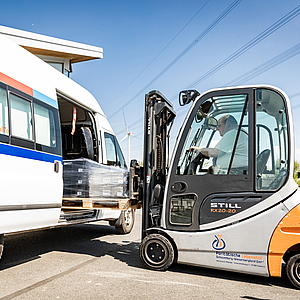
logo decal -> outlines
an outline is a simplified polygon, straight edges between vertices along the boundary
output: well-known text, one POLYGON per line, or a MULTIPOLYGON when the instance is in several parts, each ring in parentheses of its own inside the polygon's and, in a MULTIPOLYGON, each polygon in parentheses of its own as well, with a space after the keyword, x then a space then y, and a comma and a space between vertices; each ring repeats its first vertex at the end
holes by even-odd
POLYGON ((215 239, 212 243, 212 247, 216 250, 221 250, 225 248, 226 246, 225 242, 222 238, 222 235, 215 235, 215 239))

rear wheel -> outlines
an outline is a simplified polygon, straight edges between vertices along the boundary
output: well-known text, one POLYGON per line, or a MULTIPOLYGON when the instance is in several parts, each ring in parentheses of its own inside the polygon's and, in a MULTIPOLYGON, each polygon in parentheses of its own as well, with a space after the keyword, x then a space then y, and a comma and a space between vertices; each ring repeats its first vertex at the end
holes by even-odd
POLYGON ((150 234, 143 239, 140 246, 140 257, 143 262, 149 269, 162 271, 166 270, 170 267, 174 260, 174 250, 172 245, 169 240, 165 237, 159 234, 150 234))
POLYGON ((300 254, 296 254, 289 259, 286 266, 286 270, 287 276, 290 281, 293 285, 299 289, 300 289, 300 254))
POLYGON ((135 210, 130 208, 130 209, 121 212, 119 219, 115 222, 114 226, 115 226, 117 232, 122 234, 126 234, 130 233, 132 229, 134 224, 135 214, 135 210))

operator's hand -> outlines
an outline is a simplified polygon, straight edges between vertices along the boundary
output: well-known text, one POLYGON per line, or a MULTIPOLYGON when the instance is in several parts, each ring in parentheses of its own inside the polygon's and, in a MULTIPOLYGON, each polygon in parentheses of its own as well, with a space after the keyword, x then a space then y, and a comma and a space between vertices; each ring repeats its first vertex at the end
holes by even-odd
POLYGON ((195 150, 200 151, 201 148, 200 147, 192 146, 189 148, 190 153, 191 152, 195 150))
POLYGON ((214 166, 210 166, 208 169, 208 173, 210 174, 214 174, 214 166))
POLYGON ((195 150, 199 151, 202 155, 203 156, 205 157, 203 158, 209 159, 210 155, 209 150, 209 148, 205 148, 193 146, 192 145, 189 149, 190 153, 191 152, 195 150))

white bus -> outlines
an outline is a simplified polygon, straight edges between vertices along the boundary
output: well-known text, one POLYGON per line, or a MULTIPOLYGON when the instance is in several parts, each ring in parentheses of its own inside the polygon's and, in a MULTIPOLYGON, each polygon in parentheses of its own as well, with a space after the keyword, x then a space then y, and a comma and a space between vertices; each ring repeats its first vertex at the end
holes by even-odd
POLYGON ((0 35, 0 175, 1 196, 0 201, 0 257, 3 249, 3 236, 7 234, 35 229, 101 220, 107 220, 121 232, 126 233, 130 232, 133 225, 134 217, 133 209, 123 210, 113 209, 109 210, 95 209, 94 205, 73 209, 62 207, 63 199, 63 161, 72 159, 85 158, 96 163, 113 167, 127 169, 124 157, 111 127, 107 119, 95 98, 85 89, 57 70, 4 36, 0 35), (92 146, 88 144, 84 136, 89 136, 92 146), (76 110, 76 123, 72 121, 76 110), (72 129, 76 132, 71 135, 72 129))

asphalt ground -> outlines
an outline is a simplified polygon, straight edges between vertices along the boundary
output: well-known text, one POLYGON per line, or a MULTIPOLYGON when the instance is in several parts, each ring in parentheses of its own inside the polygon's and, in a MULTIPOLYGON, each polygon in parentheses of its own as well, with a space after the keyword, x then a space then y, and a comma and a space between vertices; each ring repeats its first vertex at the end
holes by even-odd
POLYGON ((144 268, 139 257, 139 247, 141 232, 141 211, 137 211, 135 227, 129 235, 118 235, 114 229, 105 222, 101 222, 44 230, 6 236, 4 251, 0 265, 0 299, 146 299, 251 299, 255 300, 280 299, 300 299, 300 291, 292 287, 285 275, 281 278, 268 278, 185 265, 175 264, 167 271, 163 272, 152 271, 144 268))

